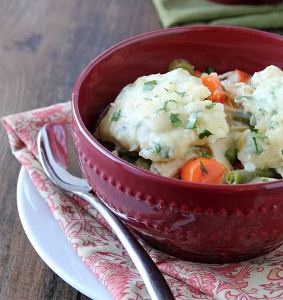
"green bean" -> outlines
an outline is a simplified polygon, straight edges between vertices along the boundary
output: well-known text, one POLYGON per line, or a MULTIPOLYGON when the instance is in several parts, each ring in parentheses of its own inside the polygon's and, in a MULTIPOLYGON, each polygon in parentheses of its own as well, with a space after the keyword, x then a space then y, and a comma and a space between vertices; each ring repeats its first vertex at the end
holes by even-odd
POLYGON ((182 59, 176 59, 172 61, 169 66, 168 69, 170 71, 180 68, 182 68, 186 70, 192 75, 194 75, 195 71, 194 70, 194 66, 187 61, 188 60, 182 59))
POLYGON ((236 146, 234 146, 230 148, 225 152, 225 156, 232 165, 236 162, 238 150, 237 150, 236 146))
POLYGON ((209 66, 203 71, 208 74, 215 72, 215 68, 210 66, 209 66))
POLYGON ((233 120, 241 122, 245 124, 250 125, 250 122, 251 114, 240 112, 236 111, 238 112, 234 112, 233 116, 233 120))
POLYGON ((151 161, 142 157, 140 157, 136 160, 135 165, 138 167, 148 171, 150 169, 151 161))
POLYGON ((139 156, 137 152, 125 153, 123 153, 119 152, 119 157, 126 161, 127 162, 132 164, 136 166, 145 170, 149 170, 150 169, 151 161, 139 156))
POLYGON ((229 184, 243 184, 251 182, 253 180, 258 177, 274 178, 278 179, 282 177, 278 173, 272 169, 255 169, 254 171, 238 170, 231 171, 227 174, 226 178, 226 182, 229 184))

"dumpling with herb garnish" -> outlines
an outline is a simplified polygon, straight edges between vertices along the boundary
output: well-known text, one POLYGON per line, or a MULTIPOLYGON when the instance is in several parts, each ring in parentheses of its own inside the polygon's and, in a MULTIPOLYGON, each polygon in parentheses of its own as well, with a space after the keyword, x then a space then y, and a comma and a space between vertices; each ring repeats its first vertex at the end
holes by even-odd
POLYGON ((188 71, 181 68, 163 74, 155 74, 138 78, 134 83, 127 86, 123 89, 111 106, 107 114, 98 125, 95 133, 95 137, 102 140, 110 141, 128 151, 137 151, 139 155, 154 162, 170 162, 174 160, 181 160, 185 159, 191 147, 197 145, 203 145, 208 142, 212 143, 227 136, 229 129, 225 117, 226 117, 222 103, 214 103, 209 100, 205 100, 210 94, 210 90, 202 84, 201 79, 190 75, 188 71))

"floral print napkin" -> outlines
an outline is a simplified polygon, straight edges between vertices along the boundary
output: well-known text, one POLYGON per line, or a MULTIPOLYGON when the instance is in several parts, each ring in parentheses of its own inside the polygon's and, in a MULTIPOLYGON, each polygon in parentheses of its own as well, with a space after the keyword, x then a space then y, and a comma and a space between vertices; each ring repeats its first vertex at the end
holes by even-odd
MULTIPOLYGON (((15 156, 25 168, 44 201, 46 202, 74 250, 94 274, 117 300, 128 299, 151 299, 139 274, 124 248, 96 210, 83 200, 78 198, 71 198, 61 193, 46 176, 38 160, 37 138, 38 132, 45 123, 56 122, 70 126, 71 112, 70 103, 68 102, 48 107, 4 117, 2 122, 7 132, 12 151, 15 156)), ((258 300, 263 299, 276 300, 283 299, 283 247, 259 258, 244 262, 229 264, 204 264, 185 261, 168 255, 152 247, 139 238, 141 243, 163 273, 176 299, 195 299, 258 300)))

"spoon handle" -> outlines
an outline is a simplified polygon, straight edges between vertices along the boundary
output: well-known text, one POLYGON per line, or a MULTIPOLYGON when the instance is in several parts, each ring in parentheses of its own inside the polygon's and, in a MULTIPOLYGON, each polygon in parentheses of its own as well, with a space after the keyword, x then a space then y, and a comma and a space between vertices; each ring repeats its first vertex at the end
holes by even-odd
POLYGON ((73 194, 78 196, 82 198, 92 205, 103 217, 113 230, 118 238, 121 242, 125 248, 139 272, 152 299, 155 300, 174 300, 174 297, 163 276, 160 271, 147 253, 137 240, 121 221, 117 218, 103 202, 89 193, 85 193, 79 192, 74 191, 73 194))

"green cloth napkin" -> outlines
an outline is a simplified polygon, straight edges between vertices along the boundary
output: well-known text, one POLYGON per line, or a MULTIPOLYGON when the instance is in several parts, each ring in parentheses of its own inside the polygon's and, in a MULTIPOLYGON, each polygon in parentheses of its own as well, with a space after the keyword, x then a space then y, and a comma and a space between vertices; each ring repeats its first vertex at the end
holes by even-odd
POLYGON ((283 28, 283 5, 282 1, 276 4, 264 5, 224 5, 208 1, 209 0, 152 0, 161 21, 163 27, 171 27, 185 25, 222 25, 246 27, 260 29, 276 29, 283 28))

